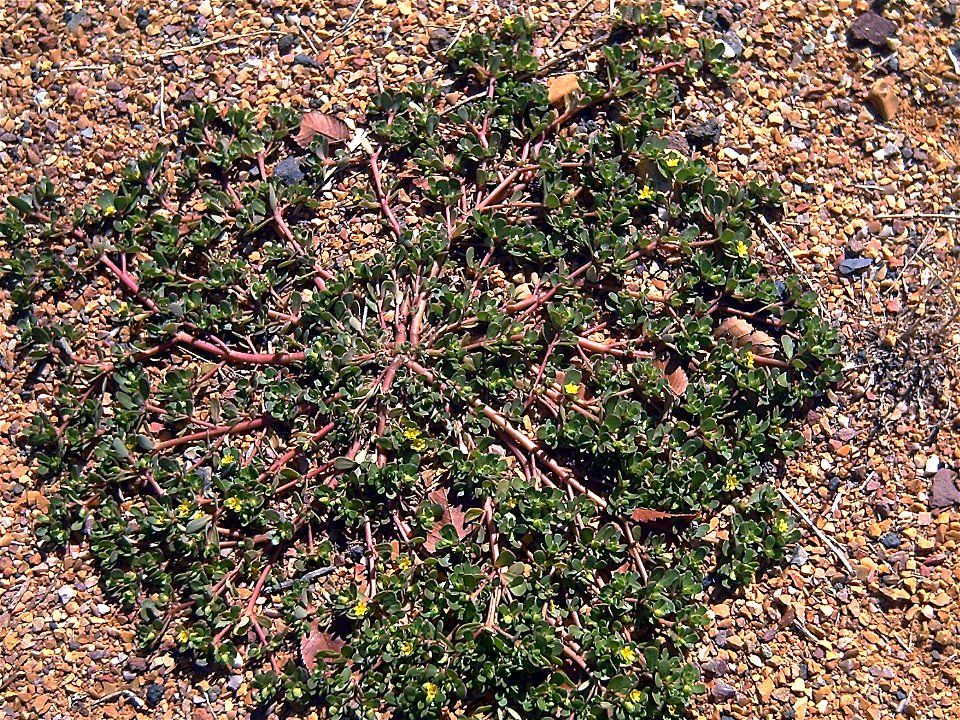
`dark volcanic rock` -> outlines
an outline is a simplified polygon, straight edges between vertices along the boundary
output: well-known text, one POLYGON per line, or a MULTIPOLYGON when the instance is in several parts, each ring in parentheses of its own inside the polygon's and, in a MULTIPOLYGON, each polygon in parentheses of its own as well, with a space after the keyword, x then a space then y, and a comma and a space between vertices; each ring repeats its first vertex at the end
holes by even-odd
POLYGON ((688 141, 692 146, 699 147, 703 147, 718 142, 720 135, 720 126, 717 118, 712 118, 704 122, 694 126, 688 129, 685 134, 688 141))
POLYGON ((934 475, 931 486, 929 498, 929 503, 932 508, 941 508, 960 505, 960 488, 957 487, 957 473, 951 469, 943 468, 934 475))
POLYGON ((878 47, 884 47, 888 39, 896 35, 898 28, 894 22, 871 10, 864 13, 857 17, 851 25, 849 31, 850 39, 856 43, 872 45, 878 47))

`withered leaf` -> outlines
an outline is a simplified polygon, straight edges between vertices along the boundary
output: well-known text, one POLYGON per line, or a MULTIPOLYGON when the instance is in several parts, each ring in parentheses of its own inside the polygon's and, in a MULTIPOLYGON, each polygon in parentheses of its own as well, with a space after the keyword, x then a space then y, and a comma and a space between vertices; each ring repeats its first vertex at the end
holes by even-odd
POLYGON ((683 513, 672 513, 644 508, 636 508, 631 515, 631 520, 643 524, 672 525, 685 523, 694 519, 695 515, 683 513))
POLYGON ((666 359, 657 358, 653 362, 654 366, 661 370, 666 378, 673 393, 678 397, 682 397, 689 384, 688 376, 682 367, 678 363, 671 368, 671 362, 666 359))
POLYGON ((766 333, 756 329, 744 319, 735 317, 728 317, 714 330, 714 336, 718 338, 724 338, 735 347, 739 348, 750 345, 753 353, 761 357, 772 357, 777 354, 778 345, 775 339, 766 333))
POLYGON ((333 142, 344 142, 352 136, 352 131, 342 120, 327 114, 317 111, 307 112, 302 116, 300 129, 298 135, 293 139, 302 147, 307 147, 318 134, 333 142))
POLYGON ((468 533, 464 527, 464 513, 462 507, 450 505, 446 488, 435 490, 428 494, 428 500, 439 505, 444 509, 441 517, 430 529, 424 543, 425 549, 431 553, 435 552, 437 544, 441 538, 441 531, 445 525, 451 525, 454 529, 458 538, 462 539, 468 533))
POLYGON ((316 619, 311 625, 309 634, 301 638, 301 660, 308 671, 313 671, 317 664, 316 657, 319 653, 330 654, 339 654, 345 642, 328 632, 320 632, 316 619))

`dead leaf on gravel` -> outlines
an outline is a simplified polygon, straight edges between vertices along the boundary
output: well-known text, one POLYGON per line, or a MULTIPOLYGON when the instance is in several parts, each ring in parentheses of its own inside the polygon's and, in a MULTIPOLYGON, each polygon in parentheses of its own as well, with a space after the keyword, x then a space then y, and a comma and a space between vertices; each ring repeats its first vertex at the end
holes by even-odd
POLYGON ((346 643, 328 632, 319 632, 317 620, 311 624, 310 633, 301 639, 301 660, 308 671, 313 671, 317 664, 316 657, 319 653, 338 654, 346 643))
POLYGON ((756 329, 744 319, 735 317, 727 317, 714 331, 714 337, 725 339, 738 349, 751 344, 751 349, 754 354, 761 357, 772 357, 776 355, 778 347, 776 340, 766 333, 756 329))
POLYGON ((294 139, 302 147, 307 148, 318 133, 332 142, 343 142, 349 139, 353 134, 348 125, 336 117, 317 111, 307 112, 302 116, 300 129, 298 134, 294 139))
POLYGON ((430 529, 424 543, 425 549, 431 553, 435 552, 437 544, 441 538, 441 531, 446 524, 453 526, 458 538, 462 539, 468 533, 464 527, 464 513, 462 507, 450 505, 447 488, 433 490, 427 497, 430 501, 443 507, 443 515, 430 529))

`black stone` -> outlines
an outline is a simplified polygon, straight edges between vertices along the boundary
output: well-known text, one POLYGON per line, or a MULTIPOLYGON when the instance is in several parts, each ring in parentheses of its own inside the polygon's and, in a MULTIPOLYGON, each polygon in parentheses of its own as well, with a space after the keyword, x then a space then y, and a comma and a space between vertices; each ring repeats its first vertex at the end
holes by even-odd
POLYGON ((287 157, 280 161, 275 167, 273 171, 273 175, 288 185, 299 183, 304 179, 305 175, 300 167, 300 162, 297 158, 291 157, 287 157))
POLYGON ((836 492, 839 488, 841 484, 840 477, 834 476, 829 479, 828 484, 828 489, 832 492, 836 492))
POLYGON ((873 259, 869 258, 849 258, 842 261, 839 266, 839 271, 842 276, 854 276, 862 274, 873 264, 873 259))
POLYGON ((887 532, 880 536, 879 541, 886 549, 894 549, 898 547, 903 543, 901 539, 895 532, 887 532))
POLYGON ((280 37, 277 43, 279 52, 282 57, 291 53, 297 44, 299 39, 295 33, 289 33, 280 37))
POLYGON ((135 21, 139 29, 143 31, 146 29, 149 24, 149 9, 142 7, 137 9, 135 16, 135 21))
POLYGON ((148 706, 154 709, 160 702, 164 695, 164 687, 155 683, 147 687, 145 698, 148 706))
POLYGON ((317 69, 320 67, 319 63, 312 57, 301 53, 294 56, 294 64, 317 69))
POLYGON ((712 118, 704 122, 694 126, 688 129, 685 134, 688 142, 695 147, 703 147, 718 142, 720 135, 720 125, 716 118, 712 118))

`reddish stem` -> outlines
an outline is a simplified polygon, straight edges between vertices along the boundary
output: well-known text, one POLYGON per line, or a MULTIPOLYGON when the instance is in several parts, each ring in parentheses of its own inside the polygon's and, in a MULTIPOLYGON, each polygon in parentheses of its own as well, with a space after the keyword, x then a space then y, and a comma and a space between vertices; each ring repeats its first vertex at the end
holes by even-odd
POLYGON ((379 166, 379 152, 374 152, 370 157, 370 165, 375 192, 384 213, 392 230, 398 238, 402 236, 402 229, 395 215, 383 190, 381 172, 379 166))

